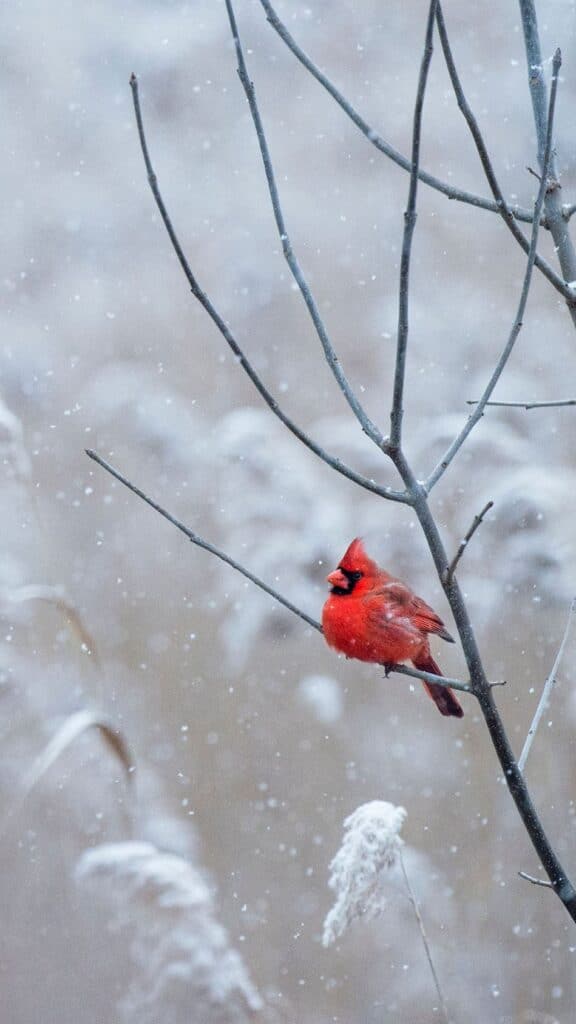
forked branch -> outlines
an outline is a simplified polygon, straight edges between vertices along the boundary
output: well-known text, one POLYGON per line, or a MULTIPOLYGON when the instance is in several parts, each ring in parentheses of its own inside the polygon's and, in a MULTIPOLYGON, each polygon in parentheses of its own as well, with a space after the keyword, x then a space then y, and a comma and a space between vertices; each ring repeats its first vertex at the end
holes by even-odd
MULTIPOLYGON (((547 128, 547 93, 535 6, 533 0, 519 0, 525 44, 530 95, 532 103, 538 142, 538 155, 541 172, 545 178, 548 174, 555 182, 559 180, 553 151, 545 171, 545 159, 547 128)), ((576 279, 576 254, 569 230, 568 218, 561 201, 561 193, 559 188, 549 189, 545 199, 547 221, 565 281, 571 283, 576 279)), ((572 299, 567 299, 574 323, 576 321, 576 296, 572 292, 572 299)))
MULTIPOLYGON (((288 48, 302 65, 336 102, 347 116, 374 147, 406 171, 411 171, 412 163, 389 143, 369 124, 295 40, 268 0, 260 0, 269 23, 288 48)), ((500 206, 497 202, 455 187, 419 168, 418 179, 433 189, 445 195, 448 199, 458 201, 488 211, 500 213, 500 206)), ((533 211, 525 209, 515 204, 508 204, 507 208, 517 220, 532 223, 533 211)), ((568 218, 576 211, 576 206, 569 211, 568 218)))
POLYGON ((202 289, 184 253, 160 191, 149 153, 141 109, 137 76, 132 74, 130 83, 139 138, 150 187, 173 248, 193 295, 208 314, 222 335, 236 359, 271 411, 290 432, 327 465, 363 488, 388 499, 403 503, 409 503, 407 496, 403 493, 378 484, 374 481, 359 474, 326 451, 299 427, 282 409, 259 376, 223 319, 208 296, 202 289))
MULTIPOLYGON (((440 2, 437 9, 437 24, 446 64, 458 105, 466 121, 475 144, 488 183, 496 201, 503 220, 522 249, 529 254, 529 242, 520 229, 506 203, 498 182, 483 136, 475 116, 465 95, 455 63, 451 48, 440 2)), ((542 258, 535 252, 534 262, 555 288, 564 296, 576 323, 576 297, 568 283, 572 278, 565 280, 542 258)), ((546 164, 546 171, 542 165, 542 175, 547 188, 548 171, 551 165, 552 151, 550 142, 546 164)), ((547 133, 546 106, 544 116, 545 132, 543 141, 542 158, 545 158, 547 133)), ((534 238, 534 225, 540 227, 543 203, 538 213, 538 220, 533 222, 532 238, 534 238)), ((559 64, 554 75, 557 78, 559 64)), ((544 200, 547 194, 544 190, 544 200)))
POLYGON ((452 561, 446 571, 446 581, 449 585, 453 577, 458 564, 464 553, 472 537, 482 522, 486 513, 493 507, 494 503, 491 499, 486 504, 480 513, 476 515, 470 527, 461 542, 452 561))
POLYGON ((254 87, 249 77, 234 12, 232 0, 225 0, 229 21, 237 58, 239 77, 245 92, 258 141, 275 220, 281 243, 284 256, 307 308, 320 341, 327 363, 343 395, 365 434, 382 450, 386 441, 376 425, 371 421, 358 399, 340 364, 315 300, 291 245, 281 205, 272 162, 254 87))
POLYGON ((557 50, 554 57, 545 151, 543 173, 536 202, 532 232, 522 289, 515 319, 507 342, 484 391, 473 412, 426 481, 425 488, 428 494, 442 476, 460 450, 465 440, 482 416, 486 405, 503 373, 523 324, 523 319, 531 285, 536 254, 540 219, 546 193, 547 172, 551 155, 554 118, 559 72, 561 65, 561 52, 557 50))
MULTIPOLYGON (((576 893, 548 839, 528 791, 494 701, 491 684, 487 680, 464 599, 447 557, 438 528, 426 496, 451 462, 481 416, 505 367, 521 327, 535 265, 544 266, 537 255, 538 231, 547 190, 560 54, 555 55, 540 186, 535 206, 530 244, 526 242, 503 199, 492 171, 490 179, 495 190, 495 202, 516 238, 519 232, 528 258, 518 309, 509 339, 477 407, 425 485, 418 482, 401 446, 401 414, 408 332, 407 314, 411 239, 416 211, 421 110, 431 52, 431 26, 435 15, 455 90, 459 85, 439 4, 434 0, 430 4, 425 48, 414 115, 410 189, 405 228, 394 406, 397 420, 389 443, 365 414, 342 370, 291 248, 286 232, 271 162, 253 87, 248 76, 231 0, 225 0, 235 45, 240 75, 256 130, 274 213, 285 256, 309 310, 329 364, 343 394, 361 426, 384 453, 390 455, 405 486, 405 492, 393 492, 356 476, 351 471, 336 464, 283 414, 253 370, 231 334, 198 284, 185 258, 161 198, 146 147, 135 78, 131 81, 140 138, 150 185, 171 240, 194 295, 211 316, 244 369, 272 411, 307 446, 332 467, 380 496, 412 505, 420 523, 455 618, 469 673, 470 684, 433 676, 431 682, 471 691, 478 700, 508 787, 526 829, 553 887, 572 919, 576 921, 576 893)), ((88 452, 91 457, 198 545, 228 563, 316 630, 321 625, 243 567, 191 531, 93 452, 88 452)), ((545 272, 570 303, 574 296, 566 293, 566 286, 549 267, 545 272)), ((397 671, 423 679, 429 675, 400 665, 397 671)))

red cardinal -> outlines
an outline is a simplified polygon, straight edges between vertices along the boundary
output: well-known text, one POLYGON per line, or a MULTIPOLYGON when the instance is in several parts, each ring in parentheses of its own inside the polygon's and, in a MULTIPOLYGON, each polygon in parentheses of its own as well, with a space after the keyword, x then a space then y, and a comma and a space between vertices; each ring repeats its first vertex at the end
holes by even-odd
MULTIPOLYGON (((332 589, 324 605, 322 617, 324 635, 328 644, 348 657, 385 666, 410 660, 416 668, 438 675, 443 674, 430 653, 428 634, 433 634, 449 642, 454 642, 438 615, 406 585, 382 569, 366 554, 361 540, 357 537, 349 546, 337 569, 326 578, 332 589)), ((454 693, 448 687, 424 683, 425 688, 443 716, 463 717, 463 710, 454 693)))

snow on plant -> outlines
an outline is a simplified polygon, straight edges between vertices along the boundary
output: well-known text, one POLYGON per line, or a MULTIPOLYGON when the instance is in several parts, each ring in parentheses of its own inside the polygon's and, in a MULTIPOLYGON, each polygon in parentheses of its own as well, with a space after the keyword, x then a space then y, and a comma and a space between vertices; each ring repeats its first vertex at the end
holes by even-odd
POLYGON ((243 1024, 262 1008, 262 1002, 237 951, 230 946, 226 931, 215 918, 212 896, 204 878, 193 865, 181 857, 163 852, 150 843, 128 841, 101 845, 84 852, 77 866, 77 879, 101 893, 101 882, 107 886, 115 902, 116 924, 120 927, 130 927, 134 934, 130 949, 132 959, 137 969, 121 1005, 124 1020, 141 1024, 180 1024, 184 1020, 189 1024, 243 1024))
POLYGON ((384 801, 376 800, 359 806, 344 822, 345 833, 342 845, 330 865, 331 874, 329 884, 336 894, 336 901, 324 921, 323 946, 328 946, 338 939, 356 918, 377 916, 383 909, 385 902, 382 886, 383 871, 393 868, 398 860, 403 843, 400 832, 406 816, 405 808, 384 801))

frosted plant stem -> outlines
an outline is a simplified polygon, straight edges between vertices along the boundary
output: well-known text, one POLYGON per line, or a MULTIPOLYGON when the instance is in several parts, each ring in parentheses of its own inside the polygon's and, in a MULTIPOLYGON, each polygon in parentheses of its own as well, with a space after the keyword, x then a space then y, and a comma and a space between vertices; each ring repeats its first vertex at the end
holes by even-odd
POLYGON ((543 714, 549 704, 551 694, 565 649, 569 633, 573 615, 576 610, 576 598, 573 598, 569 608, 568 617, 563 637, 555 660, 550 673, 547 678, 531 725, 526 738, 522 752, 518 761, 519 770, 523 773, 533 740, 540 723, 543 714))
POLYGON ((407 873, 401 848, 399 851, 399 859, 404 880, 409 899, 413 908, 430 970, 432 975, 438 998, 443 1019, 445 1024, 450 1024, 450 1020, 446 1004, 438 976, 435 967, 429 942, 420 910, 407 873))

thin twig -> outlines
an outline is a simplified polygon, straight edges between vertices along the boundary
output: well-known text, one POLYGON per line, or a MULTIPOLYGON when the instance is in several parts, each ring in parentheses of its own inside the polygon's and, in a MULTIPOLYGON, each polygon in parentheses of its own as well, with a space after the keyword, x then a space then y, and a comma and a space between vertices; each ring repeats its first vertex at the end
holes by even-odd
POLYGON ((435 967, 429 942, 420 910, 407 873, 401 849, 399 851, 399 859, 409 899, 414 911, 425 951, 431 974, 433 979, 445 1024, 449 1024, 449 1016, 446 1003, 443 994, 435 967))
POLYGON ((298 261, 293 251, 283 214, 268 145, 256 98, 254 87, 249 77, 233 8, 232 0, 225 1, 238 64, 238 74, 246 96, 258 141, 274 216, 284 256, 306 306, 320 341, 328 365, 343 395, 365 434, 380 448, 384 448, 385 440, 380 430, 370 419, 358 399, 341 366, 314 298, 298 261))
POLYGON ((473 692, 470 685, 459 680, 443 676, 438 676, 432 673, 410 667, 403 664, 386 665, 387 673, 397 673, 429 683, 469 693, 473 692))
MULTIPOLYGON (((480 129, 474 114, 467 100, 457 71, 448 37, 440 2, 437 8, 437 24, 447 68, 458 105, 467 123, 477 149, 483 169, 503 220, 524 252, 529 253, 529 242, 520 229, 506 203, 498 182, 480 129)), ((576 296, 566 282, 574 278, 568 277, 565 281, 547 262, 536 253, 534 257, 535 264, 553 285, 565 298, 569 306, 576 304, 576 296)), ((538 214, 540 227, 543 202, 538 214)), ((551 150, 546 167, 550 166, 551 150)), ((547 185, 547 174, 543 174, 543 178, 547 185)))
MULTIPOLYGON (((485 407, 520 408, 526 410, 545 408, 566 407, 576 405, 576 399, 568 399, 564 400, 543 401, 537 402, 489 401, 485 403, 485 407)), ((470 405, 474 405, 478 404, 477 400, 467 400, 466 404, 470 405)))
MULTIPOLYGON (((374 147, 406 171, 411 171, 411 162, 384 139, 365 120, 353 106, 296 42, 268 0, 260 0, 268 21, 287 47, 312 76, 330 95, 360 131, 374 147)), ((497 202, 457 188, 419 168, 418 177, 420 181, 443 194, 449 199, 459 201, 487 211, 500 213, 500 206, 497 202)), ((517 220, 532 223, 533 211, 510 204, 506 207, 517 220)), ((571 210, 570 215, 575 211, 571 210)))
POLYGON ((485 514, 493 507, 494 503, 491 499, 486 504, 480 513, 475 516, 471 525, 460 544, 456 553, 446 572, 446 580, 449 584, 453 577, 457 566, 464 553, 467 546, 472 537, 482 522, 485 514))
POLYGON ((356 472, 334 457, 307 435, 281 408, 261 379, 243 351, 227 325, 199 284, 183 251, 161 194, 148 150, 141 109, 137 77, 133 74, 130 79, 135 114, 139 138, 150 187, 173 248, 189 285, 193 295, 208 314, 224 338, 235 358, 249 378, 268 407, 287 429, 311 451, 334 470, 373 493, 397 502, 409 503, 405 495, 392 489, 380 485, 356 472))
POLYGON ((526 880, 535 885, 548 888, 553 888, 550 881, 542 879, 537 878, 523 871, 518 871, 518 875, 522 878, 526 880))
MULTIPOLYGON (((558 176, 553 146, 551 155, 546 162, 545 158, 547 139, 547 93, 539 35, 536 10, 533 0, 519 0, 525 45, 530 93, 532 104, 538 144, 538 158, 542 176, 558 183, 558 176)), ((561 201, 561 193, 558 188, 548 189, 545 199, 546 220, 554 242, 554 246, 565 281, 572 282, 576 279, 576 254, 569 230, 568 219, 565 215, 565 208, 561 201)), ((567 299, 574 324, 576 324, 575 298, 573 293, 572 300, 567 299)))
POLYGON ((546 173, 551 152, 553 126, 559 70, 561 65, 561 51, 557 50, 554 59, 552 85, 548 118, 547 140, 543 175, 536 202, 532 234, 522 289, 515 320, 507 342, 483 394, 474 411, 426 481, 425 488, 428 493, 442 476, 483 414, 486 404, 489 400, 501 376, 510 356, 522 325, 532 279, 537 246, 540 214, 542 209, 546 190, 546 173))
POLYGON ((229 565, 313 628, 322 632, 321 625, 282 595, 224 552, 201 537, 171 514, 130 481, 109 463, 91 449, 86 449, 86 454, 126 487, 150 506, 179 530, 195 545, 207 551, 229 565))
POLYGON ((433 52, 433 33, 436 4, 437 0, 431 0, 426 29, 424 50, 421 62, 413 118, 411 164, 410 182, 407 205, 404 217, 404 228, 400 267, 398 330, 392 406, 390 419, 391 425, 389 448, 392 452, 400 448, 402 433, 403 405, 408 335, 408 315, 409 281, 412 242, 416 221, 416 206, 422 122, 422 113, 429 69, 433 52))
POLYGON ((543 714, 549 704, 551 694, 561 662, 567 642, 573 615, 576 610, 576 598, 573 598, 569 609, 567 621, 563 637, 550 673, 547 678, 531 725, 524 744, 518 763, 519 771, 524 771, 533 740, 543 714))

